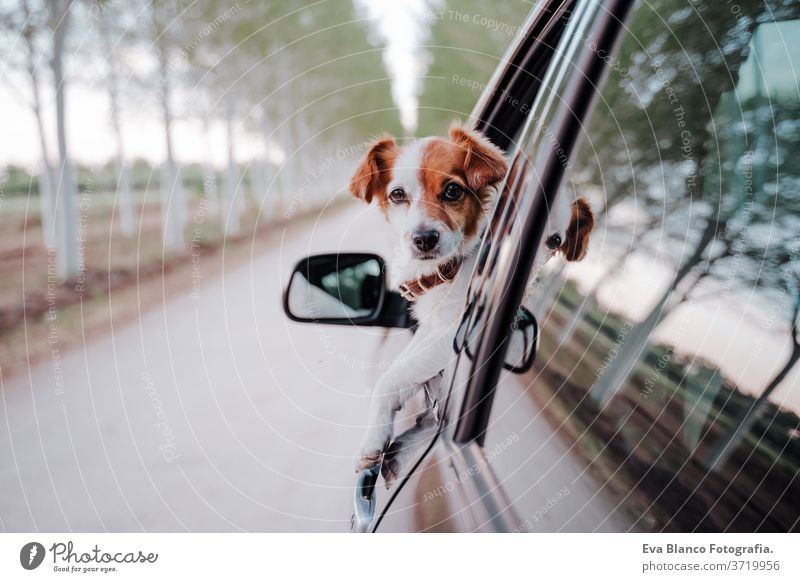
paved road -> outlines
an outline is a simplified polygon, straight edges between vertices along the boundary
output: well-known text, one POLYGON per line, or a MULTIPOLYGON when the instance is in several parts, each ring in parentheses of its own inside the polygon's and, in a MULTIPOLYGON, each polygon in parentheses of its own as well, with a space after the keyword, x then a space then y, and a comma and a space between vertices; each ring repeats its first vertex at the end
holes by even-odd
MULTIPOLYGON (((369 380, 375 376, 382 330, 295 324, 285 320, 280 305, 280 290, 295 260, 308 253, 338 250, 371 250, 387 256, 388 239, 377 215, 361 207, 350 206, 325 213, 310 231, 307 223, 288 228, 279 246, 219 280, 202 280, 197 298, 187 292, 135 322, 63 356, 59 371, 48 361, 3 384, 0 424, 0 529, 7 531, 238 531, 343 531, 349 527, 354 459, 366 412, 369 380)), ((403 331, 389 338, 389 354, 406 337, 403 331)))

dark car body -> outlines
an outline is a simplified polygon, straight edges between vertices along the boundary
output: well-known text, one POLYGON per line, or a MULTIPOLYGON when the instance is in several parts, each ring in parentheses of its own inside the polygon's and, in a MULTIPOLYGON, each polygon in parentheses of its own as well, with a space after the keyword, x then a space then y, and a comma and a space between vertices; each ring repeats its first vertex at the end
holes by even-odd
POLYGON ((402 480, 389 489, 376 485, 372 531, 798 531, 800 516, 800 389, 798 385, 800 278, 796 257, 800 217, 800 128, 797 83, 797 4, 782 2, 713 2, 556 0, 536 5, 473 112, 476 127, 507 152, 511 163, 505 186, 480 252, 455 350, 457 355, 440 428, 402 480), (556 196, 589 195, 599 222, 584 263, 532 272, 535 253, 546 235, 546 218, 556 196), (502 366, 509 332, 521 304, 534 313, 541 329, 534 368, 519 375, 502 366))

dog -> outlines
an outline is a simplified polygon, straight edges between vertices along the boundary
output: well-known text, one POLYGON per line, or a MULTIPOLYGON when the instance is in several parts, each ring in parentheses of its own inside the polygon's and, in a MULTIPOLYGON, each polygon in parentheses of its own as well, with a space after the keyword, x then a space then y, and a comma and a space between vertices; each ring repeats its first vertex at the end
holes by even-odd
MULTIPOLYGON (((454 338, 462 317, 468 288, 478 248, 486 229, 508 166, 504 152, 478 132, 453 124, 447 138, 431 137, 412 140, 400 147, 392 136, 381 137, 372 144, 350 182, 350 193, 367 204, 376 204, 392 228, 396 243, 389 270, 389 285, 412 303, 413 314, 419 325, 411 341, 378 380, 371 398, 367 429, 362 442, 357 472, 380 465, 387 486, 398 477, 405 463, 404 452, 412 450, 410 445, 422 440, 421 432, 435 430, 431 414, 418 416, 417 426, 392 442, 395 415, 408 400, 424 389, 428 405, 439 401, 443 377, 451 358, 454 338)), ((554 228, 547 232, 539 257, 546 260, 560 253, 569 261, 580 260, 585 254, 594 220, 590 206, 582 197, 573 202, 557 204, 550 213, 554 228)))

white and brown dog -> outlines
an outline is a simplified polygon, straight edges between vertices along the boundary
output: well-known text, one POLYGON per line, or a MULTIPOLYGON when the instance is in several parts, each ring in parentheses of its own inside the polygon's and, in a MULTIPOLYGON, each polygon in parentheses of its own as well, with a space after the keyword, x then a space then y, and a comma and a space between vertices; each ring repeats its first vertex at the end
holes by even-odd
MULTIPOLYGON (((415 140, 399 147, 392 136, 381 138, 374 143, 353 177, 350 185, 351 193, 367 203, 376 203, 394 230, 397 241, 394 258, 390 263, 390 285, 413 303, 413 313, 420 326, 411 341, 378 381, 371 399, 367 430, 362 443, 357 471, 377 466, 392 442, 395 413, 425 385, 438 390, 445 382, 430 382, 447 369, 453 353, 453 341, 462 316, 477 248, 488 224, 489 215, 497 198, 498 186, 506 174, 507 163, 503 152, 482 135, 456 125, 450 128, 449 139, 434 137, 415 140)), ((554 228, 550 230, 537 257, 537 262, 561 252, 569 260, 579 260, 585 253, 593 223, 592 211, 584 199, 552 209, 550 221, 554 228)), ((402 452, 394 445, 390 462, 384 461, 382 471, 387 484, 396 478, 404 465, 402 452)), ((428 402, 439 400, 439 394, 428 394, 428 402)))

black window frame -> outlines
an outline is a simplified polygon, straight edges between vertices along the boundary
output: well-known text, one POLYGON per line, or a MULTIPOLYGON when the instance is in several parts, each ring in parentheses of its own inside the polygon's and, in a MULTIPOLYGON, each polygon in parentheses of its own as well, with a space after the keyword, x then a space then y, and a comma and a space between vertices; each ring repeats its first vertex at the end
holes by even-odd
MULTIPOLYGON (((588 0, 551 0, 534 6, 521 28, 521 33, 509 48, 476 105, 472 117, 475 121, 473 127, 480 131, 507 153, 523 129, 531 108, 520 108, 518 103, 532 103, 541 88, 544 76, 556 55, 556 48, 566 28, 566 17, 578 3, 588 0), (509 94, 517 97, 516 104, 508 99, 509 94)), ((442 435, 441 427, 415 463, 397 485, 376 519, 370 531, 376 531, 396 498, 419 468, 442 435)))
POLYGON ((561 159, 562 155, 570 156, 576 147, 581 128, 588 116, 608 68, 605 62, 597 56, 601 50, 610 55, 621 40, 625 21, 635 3, 635 0, 610 0, 605 3, 592 27, 593 51, 585 46, 577 56, 577 62, 562 62, 562 66, 578 69, 579 74, 574 74, 567 91, 563 93, 551 128, 564 153, 558 153, 553 149, 541 168, 537 168, 539 177, 527 213, 516 218, 521 222, 518 240, 513 241, 508 238, 497 242, 510 245, 512 252, 506 271, 493 274, 496 283, 490 293, 487 320, 464 394, 453 437, 454 443, 463 444, 473 442, 482 447, 498 380, 503 369, 508 332, 521 302, 536 253, 545 231, 549 208, 552 208, 565 172, 561 159))

